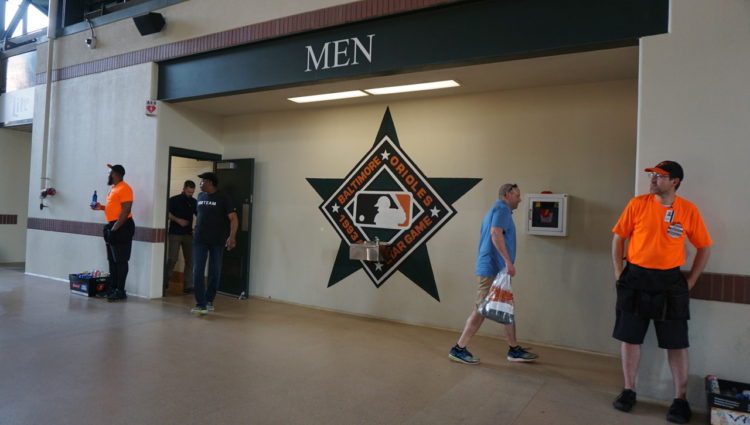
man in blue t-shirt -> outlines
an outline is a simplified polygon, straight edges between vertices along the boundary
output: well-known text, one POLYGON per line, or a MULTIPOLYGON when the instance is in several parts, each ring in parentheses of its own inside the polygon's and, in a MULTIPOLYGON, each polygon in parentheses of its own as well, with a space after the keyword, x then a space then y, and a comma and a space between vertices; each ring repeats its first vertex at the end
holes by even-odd
MULTIPOLYGON (((466 364, 479 364, 479 358, 474 357, 465 347, 478 330, 484 321, 484 317, 477 311, 480 304, 487 295, 494 280, 499 273, 506 273, 511 277, 515 277, 516 271, 514 264, 516 251, 516 237, 515 226, 512 220, 512 211, 516 209, 521 201, 520 190, 516 184, 506 183, 499 188, 499 200, 489 209, 482 222, 476 268, 479 284, 474 310, 467 320, 462 333, 457 343, 449 352, 449 359, 466 364)), ((527 362, 537 359, 537 355, 529 352, 518 344, 516 338, 515 322, 504 326, 509 348, 507 357, 508 361, 527 362)))
POLYGON ((193 246, 194 261, 193 268, 194 293, 196 301, 196 306, 190 310, 192 314, 203 315, 214 310, 213 302, 215 298, 221 273, 224 250, 232 250, 236 245, 236 234, 238 226, 238 220, 236 211, 228 194, 218 190, 218 176, 212 172, 206 172, 199 175, 201 192, 197 200, 197 209, 196 226, 194 231, 193 246), (208 284, 204 286, 204 270, 209 254, 208 284))

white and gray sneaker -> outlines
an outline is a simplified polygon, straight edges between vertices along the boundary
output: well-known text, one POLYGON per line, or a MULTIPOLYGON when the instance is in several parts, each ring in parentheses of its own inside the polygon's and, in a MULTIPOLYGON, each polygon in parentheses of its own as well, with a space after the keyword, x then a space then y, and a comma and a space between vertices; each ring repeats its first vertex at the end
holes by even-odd
POLYGON ((208 302, 206 307, 208 311, 213 311, 215 310, 214 306, 212 302, 208 302))
POLYGON ((205 315, 208 313, 208 309, 206 307, 194 306, 190 311, 191 314, 198 315, 205 315))

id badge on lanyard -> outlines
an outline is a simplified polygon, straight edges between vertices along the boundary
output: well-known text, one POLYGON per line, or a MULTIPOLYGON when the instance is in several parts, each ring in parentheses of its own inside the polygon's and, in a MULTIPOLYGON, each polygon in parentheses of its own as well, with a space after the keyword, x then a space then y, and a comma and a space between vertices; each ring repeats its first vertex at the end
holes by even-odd
POLYGON ((672 223, 674 216, 674 209, 669 209, 665 211, 664 222, 671 223, 672 223))

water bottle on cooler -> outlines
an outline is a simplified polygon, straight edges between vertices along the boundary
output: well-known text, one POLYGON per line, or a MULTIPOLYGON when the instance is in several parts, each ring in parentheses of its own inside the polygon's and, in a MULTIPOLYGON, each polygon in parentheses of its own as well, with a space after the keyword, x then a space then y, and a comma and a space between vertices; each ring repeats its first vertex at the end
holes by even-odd
POLYGON ((720 394, 720 389, 718 379, 715 375, 708 375, 706 378, 708 382, 710 391, 716 394, 720 394))
POLYGON ((92 209, 96 207, 98 197, 97 196, 97 191, 95 190, 92 196, 92 200, 90 206, 92 209))

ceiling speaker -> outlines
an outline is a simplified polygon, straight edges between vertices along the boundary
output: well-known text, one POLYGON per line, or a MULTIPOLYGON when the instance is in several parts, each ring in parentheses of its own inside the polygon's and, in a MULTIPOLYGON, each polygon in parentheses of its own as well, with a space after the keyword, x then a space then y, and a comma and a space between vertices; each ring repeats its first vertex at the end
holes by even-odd
POLYGON ((160 13, 150 12, 146 14, 134 17, 133 20, 139 32, 143 36, 160 32, 165 25, 165 21, 163 16, 160 13))

